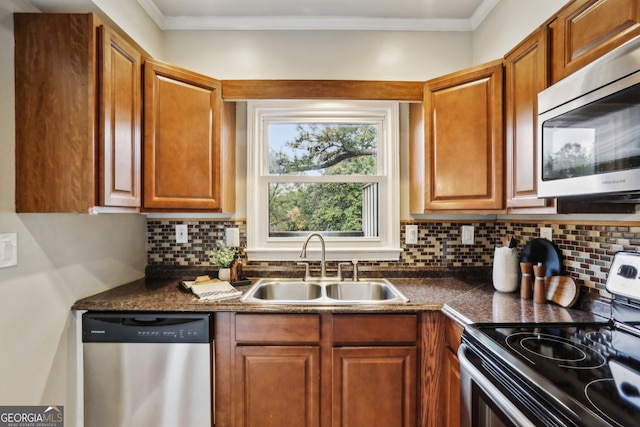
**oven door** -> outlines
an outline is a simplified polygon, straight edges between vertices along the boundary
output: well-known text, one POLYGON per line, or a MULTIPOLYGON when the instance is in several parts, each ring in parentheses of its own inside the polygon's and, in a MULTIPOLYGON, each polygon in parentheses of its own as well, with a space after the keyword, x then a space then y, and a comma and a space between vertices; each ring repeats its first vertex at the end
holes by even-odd
POLYGON ((548 402, 544 402, 534 389, 524 382, 518 380, 514 374, 501 366, 490 357, 484 356, 482 350, 475 351, 468 344, 464 343, 459 347, 458 355, 460 364, 461 392, 461 427, 519 427, 540 426, 559 427, 576 426, 576 424, 553 408, 548 402))
POLYGON ((461 391, 461 427, 513 427, 536 426, 534 422, 530 420, 512 403, 512 399, 506 396, 497 385, 492 382, 492 378, 487 369, 483 366, 483 362, 463 343, 459 349, 458 354, 460 365, 461 391))

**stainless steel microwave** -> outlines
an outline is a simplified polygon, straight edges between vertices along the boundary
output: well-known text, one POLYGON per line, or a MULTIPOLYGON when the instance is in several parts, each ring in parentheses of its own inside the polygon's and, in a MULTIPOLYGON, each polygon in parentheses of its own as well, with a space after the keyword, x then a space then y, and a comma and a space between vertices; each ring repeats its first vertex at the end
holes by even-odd
POLYGON ((610 199, 640 201, 640 36, 628 42, 538 94, 538 143, 537 150, 538 184, 538 197, 610 199))

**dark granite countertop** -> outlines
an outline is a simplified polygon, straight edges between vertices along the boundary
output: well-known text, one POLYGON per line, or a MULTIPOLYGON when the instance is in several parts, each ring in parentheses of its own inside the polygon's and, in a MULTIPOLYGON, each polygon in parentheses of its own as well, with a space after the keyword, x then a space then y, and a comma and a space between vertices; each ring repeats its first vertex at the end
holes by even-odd
MULTIPOLYGON (((182 291, 179 284, 180 279, 172 278, 153 278, 141 279, 77 301, 71 308, 75 310, 114 311, 183 311, 212 312, 219 311, 296 313, 305 312, 365 312, 369 313, 412 312, 430 310, 441 310, 461 324, 476 323, 511 322, 586 322, 604 319, 588 311, 576 309, 566 309, 552 303, 536 304, 529 300, 521 300, 516 293, 507 294, 498 292, 485 280, 472 280, 468 278, 444 277, 424 277, 420 278, 389 278, 391 282, 410 299, 409 303, 388 305, 350 305, 328 306, 294 305, 261 305, 241 303, 239 297, 215 302, 198 300, 193 294, 182 291)), ((239 286, 238 289, 245 292, 250 286, 239 286)))

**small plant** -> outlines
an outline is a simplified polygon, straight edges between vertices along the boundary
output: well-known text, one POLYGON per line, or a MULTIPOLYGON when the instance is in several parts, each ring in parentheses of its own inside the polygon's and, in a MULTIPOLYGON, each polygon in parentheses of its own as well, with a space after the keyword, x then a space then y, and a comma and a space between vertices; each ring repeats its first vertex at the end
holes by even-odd
POLYGON ((210 263, 215 265, 221 268, 229 268, 236 254, 236 250, 233 248, 226 245, 222 240, 217 243, 218 249, 212 249, 209 254, 209 259, 210 263))

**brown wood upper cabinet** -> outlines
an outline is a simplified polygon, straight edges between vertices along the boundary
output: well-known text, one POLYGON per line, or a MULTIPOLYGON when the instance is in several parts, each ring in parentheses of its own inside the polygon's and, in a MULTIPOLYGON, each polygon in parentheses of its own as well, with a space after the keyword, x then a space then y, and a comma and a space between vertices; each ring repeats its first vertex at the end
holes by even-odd
POLYGON ((141 55, 135 48, 102 23, 94 14, 16 14, 14 18, 16 94, 16 212, 87 212, 91 209, 102 207, 138 211, 141 199, 140 183, 141 179, 140 78, 141 55))
POLYGON ((640 34, 640 3, 636 0, 576 0, 559 12, 556 19, 550 25, 552 35, 552 84, 567 76, 618 46, 640 34))
POLYGON ((435 211, 493 211, 503 209, 504 200, 503 191, 503 61, 496 61, 428 81, 424 88, 424 153, 425 161, 424 182, 415 182, 411 184, 422 186, 424 193, 424 212, 435 211))
POLYGON ((220 212, 224 209, 234 209, 230 202, 225 204, 235 191, 234 180, 230 179, 235 173, 235 155, 231 137, 221 135, 224 130, 232 131, 234 127, 230 123, 234 121, 234 104, 224 106, 221 97, 221 83, 215 79, 153 60, 146 60, 144 67, 144 209, 149 211, 158 210, 207 210, 220 212), (230 146, 221 144, 222 140, 230 142, 230 146), (223 195, 223 188, 227 193, 223 195))
POLYGON ((548 33, 544 27, 531 35, 505 56, 505 97, 506 189, 506 203, 509 212, 535 211, 549 213, 555 213, 555 199, 537 199, 537 114, 537 94, 548 87, 548 33))
POLYGON ((538 125, 537 94, 548 87, 552 83, 573 72, 629 39, 638 32, 638 12, 640 7, 636 1, 616 0, 606 0, 590 1, 578 0, 570 3, 551 19, 523 41, 505 56, 505 88, 506 200, 508 213, 534 213, 625 212, 632 211, 632 206, 605 204, 568 202, 563 200, 537 198, 537 182, 538 178, 537 151, 538 125))

